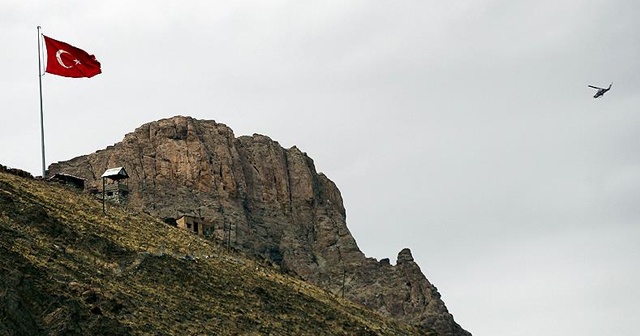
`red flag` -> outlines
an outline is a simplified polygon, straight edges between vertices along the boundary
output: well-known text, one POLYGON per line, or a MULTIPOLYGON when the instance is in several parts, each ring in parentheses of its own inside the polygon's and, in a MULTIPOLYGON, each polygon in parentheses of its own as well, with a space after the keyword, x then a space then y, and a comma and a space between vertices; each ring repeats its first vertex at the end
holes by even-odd
POLYGON ((76 78, 85 77, 89 78, 101 73, 101 65, 94 56, 80 49, 63 42, 53 39, 43 35, 47 51, 47 59, 46 72, 57 75, 76 78))

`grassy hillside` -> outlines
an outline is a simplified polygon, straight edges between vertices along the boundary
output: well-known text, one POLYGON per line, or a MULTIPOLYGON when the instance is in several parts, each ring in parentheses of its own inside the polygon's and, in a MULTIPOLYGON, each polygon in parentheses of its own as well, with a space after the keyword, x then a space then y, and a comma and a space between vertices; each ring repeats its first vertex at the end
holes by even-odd
POLYGON ((252 259, 226 251, 212 243, 187 232, 167 225, 153 217, 112 206, 103 215, 101 202, 68 187, 0 172, 0 335, 111 335, 134 334, 181 335, 429 335, 423 331, 388 320, 358 305, 344 301, 303 281, 284 275, 252 259))

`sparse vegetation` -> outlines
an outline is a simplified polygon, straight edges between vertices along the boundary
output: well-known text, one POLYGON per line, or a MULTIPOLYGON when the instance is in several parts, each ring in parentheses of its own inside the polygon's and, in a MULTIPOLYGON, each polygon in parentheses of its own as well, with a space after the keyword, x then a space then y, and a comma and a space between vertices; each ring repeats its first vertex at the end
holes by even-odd
POLYGON ((228 252, 211 242, 171 226, 149 215, 134 213, 124 208, 109 206, 105 216, 100 202, 90 196, 60 185, 4 173, 0 175, 0 335, 143 334, 170 335, 418 335, 426 332, 390 320, 300 280, 280 273, 269 266, 235 252, 228 252))

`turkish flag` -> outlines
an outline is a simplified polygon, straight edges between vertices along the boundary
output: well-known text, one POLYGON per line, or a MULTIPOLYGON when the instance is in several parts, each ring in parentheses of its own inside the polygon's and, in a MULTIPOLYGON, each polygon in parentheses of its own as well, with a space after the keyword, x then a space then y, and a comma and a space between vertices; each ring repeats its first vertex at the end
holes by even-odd
POLYGON ((101 73, 101 65, 94 56, 89 54, 83 50, 70 45, 64 42, 58 41, 43 35, 47 51, 47 59, 46 72, 61 76, 78 78, 83 77, 89 78, 101 73))

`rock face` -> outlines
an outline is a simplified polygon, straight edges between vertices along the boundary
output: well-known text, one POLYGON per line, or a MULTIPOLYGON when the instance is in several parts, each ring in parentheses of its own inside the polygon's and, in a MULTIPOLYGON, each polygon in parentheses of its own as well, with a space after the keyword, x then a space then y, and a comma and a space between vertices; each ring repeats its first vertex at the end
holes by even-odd
POLYGON ((128 171, 129 207, 166 218, 172 218, 185 213, 203 217, 212 224, 210 238, 263 258, 300 277, 345 298, 364 304, 372 309, 410 323, 436 329, 439 335, 471 335, 459 326, 448 312, 436 288, 425 278, 407 248, 398 253, 397 265, 390 265, 388 258, 378 261, 363 255, 346 225, 346 216, 340 192, 334 183, 321 173, 317 173, 312 159, 295 147, 285 149, 268 137, 261 135, 235 137, 231 129, 220 123, 179 116, 146 124, 126 135, 123 141, 94 153, 51 165, 47 174, 64 173, 86 178, 88 185, 102 188, 101 174, 108 168, 123 166, 128 171))

